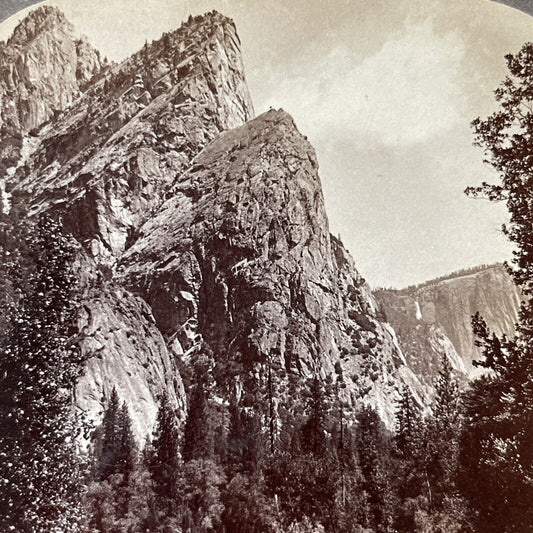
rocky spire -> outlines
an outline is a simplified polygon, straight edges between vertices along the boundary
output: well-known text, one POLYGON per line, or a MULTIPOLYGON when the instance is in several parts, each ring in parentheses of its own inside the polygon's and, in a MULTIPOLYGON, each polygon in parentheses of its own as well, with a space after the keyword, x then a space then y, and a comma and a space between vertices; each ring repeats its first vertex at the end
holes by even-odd
POLYGON ((11 181, 15 188, 15 195, 32 190, 29 202, 42 211, 56 206, 65 211, 64 217, 72 231, 89 246, 100 262, 111 264, 130 242, 137 228, 162 201, 176 177, 187 168, 205 145, 223 131, 241 125, 252 117, 254 112, 246 83, 239 39, 232 21, 215 11, 200 17, 192 17, 177 30, 144 47, 122 63, 112 66, 87 88, 86 94, 54 122, 54 128, 40 134, 34 155, 11 181), (64 191, 68 188, 71 201, 66 202, 64 191))
POLYGON ((29 12, 28 14, 16 27, 7 43, 10 47, 23 47, 28 45, 33 39, 46 32, 66 31, 73 32, 73 27, 67 20, 62 11, 57 8, 50 6, 41 6, 29 12))
POLYGON ((283 110, 270 110, 240 127, 220 135, 196 157, 194 166, 177 179, 166 201, 154 216, 140 228, 138 238, 120 259, 125 285, 142 294, 151 307, 159 330, 170 340, 177 357, 191 350, 202 337, 224 362, 242 369, 244 386, 252 391, 271 369, 278 381, 278 400, 290 406, 289 387, 282 376, 285 371, 304 380, 317 375, 324 379, 339 365, 350 379, 344 392, 346 402, 354 407, 362 402, 373 404, 388 423, 393 422, 395 389, 400 382, 407 385, 419 403, 423 403, 421 383, 406 365, 392 329, 382 319, 370 290, 355 268, 353 261, 339 240, 330 236, 315 151, 283 110))
POLYGON ((67 108, 74 100, 101 66, 99 53, 90 46, 85 39, 76 36, 73 26, 68 22, 62 12, 50 6, 44 6, 33 11, 16 27, 12 36, 2 48, 0 58, 0 177, 5 174, 7 169, 17 164, 23 143, 23 138, 26 133, 40 126, 55 114, 67 108))

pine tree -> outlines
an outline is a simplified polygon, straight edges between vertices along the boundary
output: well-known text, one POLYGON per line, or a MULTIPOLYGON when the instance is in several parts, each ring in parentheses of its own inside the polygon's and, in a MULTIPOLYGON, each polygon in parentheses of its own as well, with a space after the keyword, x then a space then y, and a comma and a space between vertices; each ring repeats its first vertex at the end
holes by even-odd
POLYGON ((335 366, 336 379, 335 384, 335 406, 338 418, 338 441, 337 445, 341 478, 341 503, 344 508, 346 501, 346 471, 350 461, 350 454, 348 446, 346 444, 344 412, 343 403, 341 397, 341 391, 346 387, 340 362, 337 362, 335 366))
POLYGON ((237 473, 226 486, 221 498, 224 508, 221 519, 226 531, 234 533, 276 533, 283 530, 278 520, 274 501, 266 496, 263 477, 258 475, 248 476, 237 473))
POLYGON ((136 461, 137 450, 132 428, 132 423, 126 403, 124 401, 118 415, 118 430, 117 449, 115 459, 116 467, 119 472, 123 474, 125 483, 127 483, 130 475, 134 468, 136 461))
POLYGON ((408 386, 404 385, 401 390, 397 406, 396 419, 396 431, 395 440, 397 453, 395 458, 398 477, 397 486, 397 493, 400 501, 395 514, 395 527, 400 531, 411 531, 415 529, 415 518, 416 506, 412 503, 419 499, 423 492, 425 478, 424 471, 423 451, 424 445, 422 421, 418 407, 408 386))
POLYGON ((453 499, 457 503, 456 479, 458 466, 458 458, 460 427, 460 396, 457 383, 453 376, 453 371, 447 356, 443 354, 438 375, 435 381, 435 396, 432 408, 432 414, 427 420, 425 426, 425 436, 423 449, 424 457, 424 479, 426 488, 429 512, 443 512, 445 504, 453 499))
POLYGON ((263 443, 261 423, 259 418, 249 407, 248 411, 232 403, 229 408, 230 422, 227 438, 227 455, 226 459, 230 466, 233 473, 240 472, 253 472, 259 467, 263 453, 263 443))
POLYGON ((223 531, 221 525, 222 513, 224 509, 221 499, 220 489, 224 485, 226 480, 221 466, 211 459, 200 459, 189 461, 183 465, 177 480, 177 506, 176 513, 179 517, 179 522, 182 531, 223 531))
POLYGON ((457 382, 454 378, 452 368, 447 356, 443 353, 439 372, 435 384, 434 416, 436 424, 437 430, 444 433, 446 435, 455 428, 459 417, 459 401, 460 397, 457 382))
POLYGON ((103 430, 102 447, 100 459, 100 475, 101 479, 105 479, 116 471, 116 460, 118 451, 120 435, 119 424, 119 411, 120 407, 118 394, 114 386, 103 418, 103 430))
POLYGON ((77 303, 76 286, 72 265, 75 250, 57 222, 48 217, 41 217, 37 223, 14 231, 24 239, 20 247, 23 252, 14 258, 10 266, 10 280, 13 299, 6 310, 7 322, 1 344, 0 375, 0 478, 2 483, 0 509, 0 529, 7 531, 74 531, 77 527, 81 489, 80 462, 76 454, 75 443, 78 427, 72 412, 70 395, 80 370, 81 360, 79 352, 71 340, 77 303))
POLYGON ((153 450, 150 467, 154 486, 154 490, 159 499, 159 505, 167 514, 171 515, 173 504, 176 498, 176 483, 179 473, 179 458, 178 449, 179 439, 178 422, 176 414, 174 410, 171 406, 168 394, 165 392, 161 397, 157 417, 153 440, 152 444, 153 450))
POLYGON ((526 531, 533 528, 533 511, 528 503, 533 497, 533 464, 532 460, 533 434, 531 422, 533 414, 531 387, 532 366, 522 323, 518 325, 516 340, 497 339, 488 329, 482 319, 474 316, 474 326, 480 331, 486 329, 479 341, 484 358, 480 363, 493 370, 473 382, 464 397, 464 422, 460 439, 459 487, 476 511, 478 528, 488 531, 526 531))
POLYGON ((417 445, 417 437, 419 433, 420 425, 420 416, 419 409, 408 386, 404 385, 401 390, 396 415, 397 426, 396 437, 396 442, 399 449, 405 456, 412 457, 416 453, 417 445))
POLYGON ((267 363, 268 373, 267 389, 268 407, 268 429, 269 437, 270 453, 274 453, 275 442, 276 436, 276 421, 274 405, 274 384, 272 368, 272 361, 268 359, 267 363))
POLYGON ((96 480, 89 485, 85 501, 85 506, 88 512, 86 527, 88 530, 101 532, 116 531, 145 530, 144 522, 149 518, 148 502, 154 499, 148 482, 149 474, 145 464, 137 460, 137 450, 128 409, 124 401, 119 409, 119 398, 114 387, 104 414, 103 424, 105 447, 100 449, 99 463, 101 468, 96 480))
POLYGON ((465 399, 465 420, 461 441, 461 487, 479 515, 478 527, 486 531, 528 531, 533 529, 533 510, 530 503, 533 499, 533 328, 533 307, 531 297, 533 293, 533 204, 531 200, 533 173, 533 43, 526 43, 516 55, 506 55, 508 75, 494 94, 500 108, 485 120, 478 118, 473 122, 476 144, 484 149, 485 159, 499 174, 499 182, 493 185, 486 183, 466 190, 471 196, 483 196, 493 201, 505 201, 511 219, 502 230, 515 245, 513 267, 508 268, 527 299, 521 306, 515 339, 511 341, 492 335, 479 315, 473 318, 473 328, 483 355, 480 364, 492 371, 474 382, 465 399), (478 491, 471 489, 473 483, 478 491))
POLYGON ((209 395, 212 365, 211 357, 201 356, 195 363, 193 383, 188 412, 185 424, 183 436, 182 456, 185 461, 204 458, 209 458, 213 455, 214 447, 212 429, 210 423, 209 395))
POLYGON ((301 429, 302 437, 301 441, 303 449, 312 453, 316 456, 320 456, 324 454, 327 445, 326 428, 326 420, 328 409, 325 392, 322 384, 316 375, 310 383, 310 387, 306 410, 308 414, 307 418, 301 429))

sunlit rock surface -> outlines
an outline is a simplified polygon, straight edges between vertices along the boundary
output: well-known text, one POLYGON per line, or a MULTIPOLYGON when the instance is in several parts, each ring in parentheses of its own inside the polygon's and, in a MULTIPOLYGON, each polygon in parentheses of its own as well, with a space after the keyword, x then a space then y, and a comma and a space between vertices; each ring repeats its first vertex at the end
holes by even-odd
POLYGON ((480 350, 475 346, 471 326, 471 318, 477 311, 485 319, 490 329, 499 335, 505 334, 512 337, 521 299, 520 292, 503 266, 495 265, 461 273, 446 278, 428 282, 420 286, 401 290, 391 290, 377 291, 376 295, 388 320, 398 334, 400 345, 410 367, 425 385, 430 386, 437 374, 441 356, 445 353, 458 375, 465 381, 480 373, 471 363, 480 357, 480 350))

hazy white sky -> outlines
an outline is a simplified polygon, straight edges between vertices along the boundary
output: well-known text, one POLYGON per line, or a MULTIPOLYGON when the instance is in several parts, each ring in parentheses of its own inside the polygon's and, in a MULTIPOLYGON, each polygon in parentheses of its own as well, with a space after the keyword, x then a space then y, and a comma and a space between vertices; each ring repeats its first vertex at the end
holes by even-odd
MULTIPOLYGON (((510 247, 499 230, 506 213, 504 206, 465 198, 463 188, 494 178, 490 169, 482 164, 482 154, 472 146, 471 120, 493 109, 492 92, 505 75, 504 54, 517 51, 525 41, 533 40, 533 17, 486 0, 224 0, 51 0, 44 3, 59 6, 79 30, 109 58, 119 60, 166 31, 176 28, 189 15, 215 9, 234 19, 241 38, 248 82, 258 115, 270 107, 282 107, 292 114, 301 132, 307 135, 316 148, 332 233, 339 234, 352 253, 360 271, 372 285, 405 286, 461 268, 509 258, 510 247)), ((15 16, 0 27, 0 39, 7 37, 21 15, 15 16)))

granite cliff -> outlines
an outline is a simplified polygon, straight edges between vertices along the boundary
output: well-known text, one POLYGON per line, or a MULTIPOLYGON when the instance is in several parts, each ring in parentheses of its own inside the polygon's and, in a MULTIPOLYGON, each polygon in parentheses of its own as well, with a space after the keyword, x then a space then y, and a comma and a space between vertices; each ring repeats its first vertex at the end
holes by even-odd
MULTIPOLYGON (((34 96, 48 110, 25 121, 18 110, 9 127, 21 140, 22 151, 14 153, 5 174, 4 217, 24 212, 31 217, 44 213, 59 215, 78 246, 77 270, 83 296, 77 323, 79 341, 86 363, 75 393, 77 407, 97 421, 113 386, 130 407, 137 437, 141 439, 153 426, 159 393, 166 390, 183 417, 186 407, 186 394, 180 373, 193 355, 208 349, 215 359, 218 399, 241 398, 275 380, 277 410, 298 403, 307 377, 318 376, 323 380, 342 371, 346 385, 342 391, 348 410, 364 402, 374 405, 388 425, 392 425, 398 387, 406 383, 420 403, 424 403, 424 387, 407 364, 392 327, 386 323, 371 292, 342 243, 330 235, 315 152, 286 112, 274 109, 256 118, 246 85, 239 40, 233 21, 214 12, 190 20, 116 66, 94 62, 95 69, 75 67, 77 84, 59 104, 39 93, 34 96)), ((68 26, 60 13, 42 7, 25 20, 6 46, 21 50, 59 34, 68 26)), ((36 54, 31 84, 48 87, 49 73, 44 54, 36 54)), ((72 64, 74 56, 57 54, 54 61, 72 64)), ((3 106, 19 108, 17 92, 3 106)), ((90 46, 83 44, 84 58, 90 46)))
POLYGON ((521 299, 520 292, 505 269, 502 265, 495 265, 462 272, 402 290, 378 290, 375 294, 388 321, 397 333, 400 344, 409 366, 426 386, 430 387, 438 369, 440 358, 444 353, 460 377, 465 381, 470 379, 479 372, 471 363, 480 357, 479 349, 475 346, 471 328, 471 318, 477 311, 484 317, 490 329, 499 335, 513 336, 521 299))
MULTIPOLYGON (((5 175, 4 212, 27 211, 31 217, 44 212, 61 214, 67 232, 71 233, 80 245, 78 268, 84 301, 79 316, 80 346, 87 359, 85 370, 76 390, 76 403, 91 419, 98 419, 104 401, 114 385, 129 405, 137 435, 140 440, 152 427, 157 409, 157 397, 165 389, 183 416, 185 408, 185 396, 176 360, 169 352, 166 342, 154 321, 151 308, 138 296, 117 284, 114 274, 115 264, 142 222, 154 214, 176 176, 189 166, 199 151, 222 130, 241 124, 254 113, 245 84, 237 34, 232 22, 216 13, 204 18, 191 19, 177 31, 162 38, 120 64, 106 66, 62 112, 57 112, 28 135, 21 123, 18 132, 26 149, 5 175)), ((49 21, 65 20, 60 11, 44 9, 35 11, 15 32, 19 45, 23 47, 22 30, 30 24, 38 40, 41 31, 48 35, 49 21)), ((47 83, 47 64, 36 70, 36 83, 47 83)))
POLYGON ((74 29, 59 10, 48 6, 44 6, 32 12, 28 16, 16 29, 7 43, 0 43, 0 169, 3 174, 18 162, 24 141, 28 144, 27 134, 70 105, 88 85, 90 81, 103 67, 99 53, 90 46, 86 39, 76 36, 74 29))
POLYGON ((223 133, 198 155, 193 166, 176 180, 169 198, 154 216, 141 227, 136 242, 123 254, 117 273, 125 285, 139 291, 150 305, 160 329, 171 343, 178 356, 192 349, 190 327, 194 328, 220 358, 240 370, 229 378, 256 388, 264 384, 269 366, 274 366, 288 376, 279 377, 278 389, 281 397, 289 390, 289 376, 308 377, 318 374, 324 379, 340 365, 348 383, 345 400, 353 406, 363 398, 376 406, 387 421, 391 421, 397 383, 407 380, 418 395, 417 380, 404 364, 392 329, 380 321, 370 289, 355 269, 352 260, 340 242, 330 236, 318 174, 317 155, 286 112, 271 110, 239 128, 223 133))

